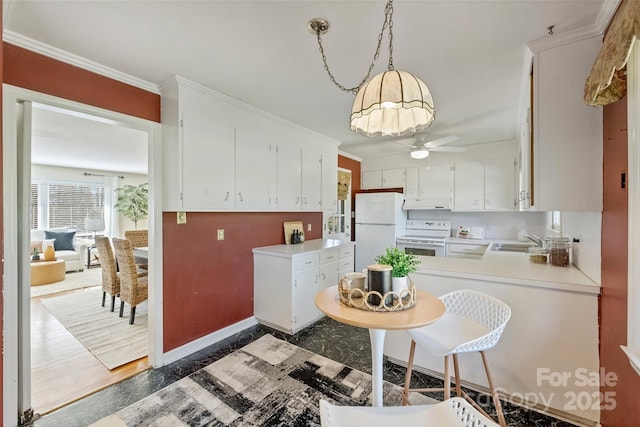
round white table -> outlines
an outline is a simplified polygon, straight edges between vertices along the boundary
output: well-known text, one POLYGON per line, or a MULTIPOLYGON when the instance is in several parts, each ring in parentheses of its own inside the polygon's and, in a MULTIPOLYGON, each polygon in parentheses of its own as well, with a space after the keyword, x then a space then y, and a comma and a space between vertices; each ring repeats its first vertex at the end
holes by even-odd
POLYGON ((444 315, 446 308, 443 302, 436 297, 424 291, 416 290, 416 302, 414 306, 406 310, 391 312, 375 312, 354 308, 341 303, 338 296, 338 286, 332 286, 321 291, 316 295, 315 304, 325 315, 339 322, 353 326, 369 329, 371 345, 372 365, 372 406, 382 406, 383 400, 382 390, 383 386, 383 375, 382 371, 384 342, 386 330, 403 330, 421 327, 434 322, 444 315))

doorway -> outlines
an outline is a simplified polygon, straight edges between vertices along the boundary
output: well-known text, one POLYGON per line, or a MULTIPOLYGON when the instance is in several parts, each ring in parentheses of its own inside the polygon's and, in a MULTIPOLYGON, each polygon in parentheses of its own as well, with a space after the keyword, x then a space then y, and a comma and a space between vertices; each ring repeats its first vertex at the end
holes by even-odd
POLYGON ((4 136, 3 159, 4 199, 5 214, 4 221, 4 251, 5 255, 4 276, 5 326, 4 385, 4 425, 13 425, 23 423, 33 416, 31 401, 31 302, 29 285, 30 267, 28 252, 29 244, 28 204, 31 176, 31 147, 30 130, 31 108, 33 102, 112 121, 114 125, 136 129, 147 134, 149 198, 149 259, 150 263, 149 280, 152 285, 149 290, 149 334, 148 359, 150 366, 162 366, 162 309, 161 305, 162 275, 157 260, 161 259, 161 169, 161 153, 160 124, 15 87, 4 85, 4 136))

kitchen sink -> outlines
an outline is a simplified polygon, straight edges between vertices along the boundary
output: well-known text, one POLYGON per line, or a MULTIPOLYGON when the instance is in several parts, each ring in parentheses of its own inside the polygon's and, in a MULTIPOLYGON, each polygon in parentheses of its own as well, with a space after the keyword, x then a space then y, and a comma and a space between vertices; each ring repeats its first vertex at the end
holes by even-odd
POLYGON ((509 252, 527 252, 529 248, 537 245, 526 243, 495 243, 491 246, 490 250, 494 251, 509 252))

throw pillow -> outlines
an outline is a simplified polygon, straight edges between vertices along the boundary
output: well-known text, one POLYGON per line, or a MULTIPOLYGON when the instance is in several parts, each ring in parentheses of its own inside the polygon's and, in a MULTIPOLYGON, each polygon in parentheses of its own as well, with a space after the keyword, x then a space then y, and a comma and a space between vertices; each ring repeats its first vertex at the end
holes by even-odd
POLYGON ((45 237, 48 239, 55 239, 54 244, 54 248, 56 251, 67 250, 74 250, 73 243, 76 231, 66 232, 57 232, 49 231, 45 230, 45 237))

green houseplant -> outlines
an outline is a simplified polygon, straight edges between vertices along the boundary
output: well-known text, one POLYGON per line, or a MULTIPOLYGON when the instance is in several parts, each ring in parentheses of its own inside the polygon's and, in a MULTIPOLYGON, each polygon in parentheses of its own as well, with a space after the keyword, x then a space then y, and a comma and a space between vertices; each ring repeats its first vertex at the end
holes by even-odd
POLYGON ((376 257, 375 261, 380 264, 390 265, 392 268, 392 289, 395 294, 400 295, 408 288, 408 274, 416 271, 419 264, 419 260, 415 255, 406 253, 404 250, 399 249, 396 247, 386 248, 385 253, 376 257))
POLYGON ((416 271, 419 264, 419 260, 415 255, 406 253, 404 250, 399 249, 396 247, 386 248, 385 253, 376 257, 375 260, 378 264, 390 265, 393 269, 392 275, 394 278, 401 277, 405 277, 410 273, 416 271))
POLYGON ((117 211, 132 221, 136 230, 138 221, 146 219, 148 215, 148 183, 144 183, 139 185, 126 185, 116 189, 118 196, 118 200, 115 207, 117 211))

